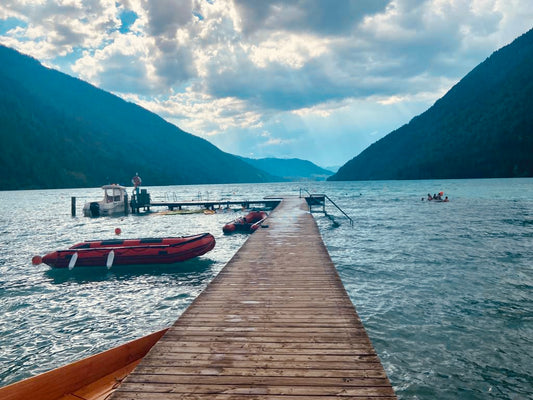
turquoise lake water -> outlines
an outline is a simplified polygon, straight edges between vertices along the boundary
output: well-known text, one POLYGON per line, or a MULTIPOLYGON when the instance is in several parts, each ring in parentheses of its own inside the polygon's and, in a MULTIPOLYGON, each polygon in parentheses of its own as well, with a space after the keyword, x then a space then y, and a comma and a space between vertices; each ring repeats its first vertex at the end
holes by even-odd
MULTIPOLYGON (((320 214, 314 214, 325 243, 400 399, 528 399, 533 391, 533 179, 521 179, 343 182, 147 187, 153 200, 230 199, 259 199, 269 195, 289 194, 297 195, 302 187, 313 193, 325 193, 354 219, 354 227, 330 204, 326 207, 338 224, 320 214), (421 201, 429 193, 440 191, 451 197, 449 204, 421 201)), ((247 239, 244 235, 225 236, 221 233, 223 224, 235 218, 238 212, 210 215, 131 215, 126 217, 91 219, 82 216, 81 209, 85 201, 100 199, 102 190, 96 188, 0 192, 0 310, 2 317, 0 328, 0 386, 5 385, 110 348, 172 324, 247 239), (33 266, 30 258, 86 240, 115 238, 116 227, 122 229, 122 238, 190 235, 210 231, 218 240, 215 249, 200 258, 165 268, 148 267, 132 271, 122 268, 90 270, 55 271, 45 265, 33 266), (70 216, 70 196, 78 197, 78 217, 70 216)))

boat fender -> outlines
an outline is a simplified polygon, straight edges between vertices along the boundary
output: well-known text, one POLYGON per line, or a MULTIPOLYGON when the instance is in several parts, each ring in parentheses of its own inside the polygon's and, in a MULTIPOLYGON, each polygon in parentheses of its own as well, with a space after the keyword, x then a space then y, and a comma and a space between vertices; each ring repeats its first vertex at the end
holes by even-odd
POLYGON ((76 251, 72 256, 69 262, 68 267, 69 270, 72 270, 74 267, 78 258, 78 254, 76 251))
POLYGON ((110 269, 112 266, 114 260, 114 256, 115 254, 113 250, 111 250, 108 255, 106 263, 107 268, 110 269))

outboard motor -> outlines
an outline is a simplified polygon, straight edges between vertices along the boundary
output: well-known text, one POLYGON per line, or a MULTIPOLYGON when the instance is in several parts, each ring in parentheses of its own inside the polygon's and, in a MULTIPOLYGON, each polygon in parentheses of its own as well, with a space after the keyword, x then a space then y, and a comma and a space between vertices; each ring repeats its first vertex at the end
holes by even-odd
POLYGON ((99 202, 91 202, 90 205, 90 213, 91 217, 99 217, 100 215, 100 207, 98 203, 99 202))

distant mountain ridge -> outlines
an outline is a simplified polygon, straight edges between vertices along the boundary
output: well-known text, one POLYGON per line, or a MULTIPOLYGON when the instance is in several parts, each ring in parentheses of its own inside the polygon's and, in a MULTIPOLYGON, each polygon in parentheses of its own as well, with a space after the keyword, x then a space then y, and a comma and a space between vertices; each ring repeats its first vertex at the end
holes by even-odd
POLYGON ((329 180, 425 179, 519 177, 533 176, 533 30, 530 30, 505 47, 495 52, 486 60, 471 71, 444 96, 425 112, 370 146, 343 166, 329 180))
POLYGON ((333 172, 318 166, 310 161, 295 158, 289 159, 271 158, 251 159, 253 158, 239 157, 243 160, 256 168, 264 171, 272 175, 281 177, 285 180, 292 181, 313 180, 311 181, 324 180, 333 174, 333 172))
POLYGON ((183 131, 153 113, 75 78, 42 66, 37 60, 0 45, 0 167, 4 172, 0 178, 0 190, 81 187, 93 187, 112 182, 127 184, 137 171, 146 185, 264 182, 280 180, 219 149, 207 141, 183 131))

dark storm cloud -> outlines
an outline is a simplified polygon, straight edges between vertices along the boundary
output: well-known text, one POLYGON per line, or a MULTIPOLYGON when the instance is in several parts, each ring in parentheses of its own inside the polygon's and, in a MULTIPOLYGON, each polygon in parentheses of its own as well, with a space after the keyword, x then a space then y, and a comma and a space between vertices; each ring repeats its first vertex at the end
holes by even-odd
POLYGON ((262 30, 270 30, 305 31, 328 35, 338 35, 348 32, 366 16, 383 11, 391 0, 357 0, 337 1, 315 0, 283 0, 273 1, 251 0, 235 0, 235 4, 240 14, 244 33, 249 34, 262 30))
POLYGON ((149 20, 149 26, 150 34, 156 36, 175 37, 178 28, 188 23, 193 18, 192 9, 192 0, 159 0, 155 1, 151 0, 144 0, 143 3, 147 12, 149 20))
POLYGON ((155 58, 153 64, 156 69, 157 73, 161 80, 162 85, 169 87, 177 83, 185 81, 197 75, 194 66, 194 60, 189 47, 176 45, 175 41, 170 41, 163 39, 159 39, 157 42, 157 48, 165 55, 160 57, 155 58))

